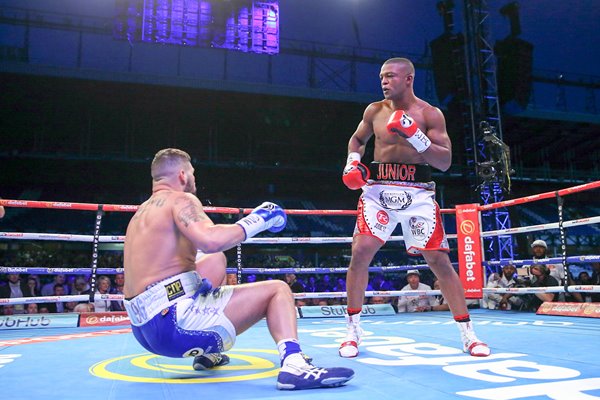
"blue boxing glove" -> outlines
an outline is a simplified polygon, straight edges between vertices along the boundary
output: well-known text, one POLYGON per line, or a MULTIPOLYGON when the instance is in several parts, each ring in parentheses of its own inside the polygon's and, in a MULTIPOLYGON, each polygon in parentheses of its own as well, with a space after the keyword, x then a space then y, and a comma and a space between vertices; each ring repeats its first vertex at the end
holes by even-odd
POLYGON ((249 215, 235 222, 243 228, 247 239, 252 237, 265 230, 275 233, 282 231, 285 227, 287 222, 287 216, 281 207, 271 202, 264 202, 253 210, 249 215))

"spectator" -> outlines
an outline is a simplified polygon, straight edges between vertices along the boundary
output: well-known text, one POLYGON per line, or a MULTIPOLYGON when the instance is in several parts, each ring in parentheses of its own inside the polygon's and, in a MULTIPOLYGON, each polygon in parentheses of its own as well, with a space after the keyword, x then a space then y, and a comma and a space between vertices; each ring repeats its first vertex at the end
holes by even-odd
POLYGON ((329 306, 329 300, 324 298, 320 299, 316 298, 318 299, 313 299, 315 300, 315 304, 313 305, 320 306, 329 306))
POLYGON ((345 292, 346 290, 346 280, 342 277, 341 277, 337 279, 336 284, 333 288, 332 291, 337 292, 345 292))
POLYGON ((0 219, 4 217, 5 215, 5 210, 4 206, 0 206, 0 219))
MULTIPOLYGON (((418 295, 416 296, 412 295, 410 296, 400 296, 398 303, 398 312, 416 312, 431 311, 433 306, 435 305, 435 300, 433 296, 423 295, 418 295)), ((431 290, 430 286, 420 282, 420 271, 416 270, 408 270, 406 277, 408 284, 401 289, 401 291, 418 290, 431 290)))
POLYGON ((297 307, 301 307, 309 305, 308 304, 308 300, 310 299, 301 298, 297 298, 299 299, 295 299, 295 306, 297 307))
POLYGON ((41 288, 40 279, 38 275, 34 274, 30 274, 27 279, 28 281, 31 280, 35 282, 35 293, 37 293, 37 295, 41 295, 41 288))
POLYGON ((372 296, 370 299, 370 304, 385 304, 389 303, 389 297, 377 296, 372 296))
MULTIPOLYGON (((435 303, 432 307, 432 311, 449 311, 450 309, 448 304, 444 298, 443 294, 439 295, 434 296, 435 303)), ((433 289, 436 290, 440 290, 439 280, 435 278, 433 285, 433 289)))
MULTIPOLYGON (((591 284, 594 285, 600 285, 600 262, 592 262, 591 265, 593 270, 591 280, 591 284)), ((593 302, 600 302, 600 293, 592 293, 591 300, 593 302)))
MULTIPOLYGON (((565 284, 565 270, 563 264, 553 264, 545 263, 550 273, 550 275, 554 277, 558 283, 557 287, 565 284)), ((534 256, 533 259, 538 260, 545 259, 549 257, 547 253, 548 248, 546 242, 542 240, 535 240, 531 245, 534 256)), ((574 292, 565 294, 561 293, 557 297, 562 301, 571 301, 582 302, 583 300, 581 293, 574 292)), ((567 277, 569 286, 575 284, 571 277, 567 277)))
POLYGON ((71 302, 65 302, 64 305, 63 312, 66 313, 70 313, 75 312, 74 310, 78 303, 74 301, 69 301, 71 302))
POLYGON ((42 296, 50 296, 54 295, 55 287, 56 284, 60 284, 63 288, 64 293, 62 294, 69 294, 68 287, 69 286, 65 286, 65 282, 66 278, 64 274, 59 274, 54 276, 53 281, 42 286, 41 293, 42 296))
POLYGON ((3 306, 2 311, 2 315, 14 315, 14 306, 11 304, 7 304, 3 306))
MULTIPOLYGON (((533 277, 531 287, 548 287, 559 286, 557 281, 550 273, 550 271, 545 264, 533 264, 530 270, 533 277)), ((536 293, 530 296, 530 306, 533 311, 536 311, 543 302, 553 302, 558 300, 558 293, 536 293)))
POLYGON ((237 285, 237 275, 233 273, 230 273, 226 274, 226 285, 237 285))
POLYGON ((581 271, 578 276, 578 278, 576 282, 576 284, 581 285, 592 285, 592 280, 588 272, 586 271, 581 271))
MULTIPOLYGON (((25 297, 28 292, 28 287, 26 282, 22 280, 20 274, 8 274, 7 276, 8 280, 7 284, 3 286, 0 286, 0 298, 20 298, 25 297)), ((13 314, 21 314, 25 313, 25 308, 23 304, 16 304, 13 310, 13 314)))
POLYGON ((314 275, 311 275, 308 279, 308 281, 305 287, 305 291, 308 292, 317 292, 316 279, 314 275))
MULTIPOLYGON (((539 239, 534 241, 531 245, 534 260, 545 259, 549 257, 547 254, 548 247, 545 241, 539 239)), ((549 269, 550 273, 559 283, 559 285, 563 284, 565 275, 563 266, 560 264, 546 264, 547 268, 549 269)))
POLYGON ((377 291, 387 291, 394 290, 393 286, 390 282, 386 280, 384 274, 380 273, 374 276, 371 282, 371 284, 372 290, 377 291))
POLYGON ((25 292, 23 293, 25 298, 26 297, 36 297, 40 296, 40 294, 38 290, 38 282, 35 276, 30 275, 27 279, 27 284, 26 282, 27 287, 25 292))
POLYGON ((289 273, 285 274, 285 280, 290 287, 292 293, 303 293, 305 290, 303 285, 299 282, 298 281, 296 275, 292 273, 289 273))
MULTIPOLYGON (((115 281, 114 287, 111 288, 110 293, 113 294, 123 294, 124 278, 124 273, 117 273, 114 278, 114 283, 115 281)), ((111 302, 111 311, 125 311, 125 308, 123 302, 124 301, 116 300, 111 302)))
POLYGON ((73 311, 78 313, 87 312, 94 312, 94 308, 93 304, 89 303, 79 303, 74 307, 73 311))
POLYGON ((28 303, 25 310, 27 314, 37 314, 38 312, 38 304, 36 303, 28 303))
POLYGON ((38 313, 49 313, 50 311, 48 307, 48 304, 44 304, 38 305, 38 313))
POLYGON ((333 291, 333 286, 330 281, 330 275, 326 274, 325 273, 317 283, 317 291, 320 292, 329 292, 333 291))
MULTIPOLYGON (((57 302, 55 303, 48 303, 47 306, 49 312, 54 313, 60 313, 64 312, 64 303, 62 302, 57 302)), ((58 283, 54 284, 52 296, 63 296, 66 294, 65 291, 65 287, 63 284, 58 283)))
MULTIPOLYGON (((491 309, 510 310, 515 308, 520 309, 524 304, 522 296, 509 294, 485 293, 483 299, 484 307, 491 309)), ((516 287, 517 283, 515 279, 516 269, 513 265, 505 265, 502 269, 502 274, 493 273, 488 280, 487 287, 490 288, 509 288, 516 287)))
MULTIPOLYGON (((445 299, 443 295, 435 295, 434 298, 435 303, 432 307, 432 311, 450 311, 449 305, 445 299)), ((468 309, 479 308, 479 300, 475 299, 465 299, 466 304, 468 309)), ((439 280, 435 279, 433 283, 433 290, 441 290, 440 287, 439 280)))
POLYGON ((78 276, 75 280, 72 287, 71 294, 76 295, 89 294, 90 287, 88 283, 87 279, 82 276, 78 276))
POLYGON ((111 283, 110 279, 106 276, 100 276, 98 279, 98 285, 97 289, 95 293, 94 306, 95 312, 106 312, 111 311, 111 301, 107 300, 101 298, 101 296, 110 293, 111 283))
MULTIPOLYGON (((592 281, 593 282, 591 277, 587 271, 581 271, 578 276, 578 280, 577 278, 576 283, 578 285, 593 285, 592 281)), ((583 292, 580 293, 583 299, 583 302, 592 302, 592 297, 593 293, 583 292)))

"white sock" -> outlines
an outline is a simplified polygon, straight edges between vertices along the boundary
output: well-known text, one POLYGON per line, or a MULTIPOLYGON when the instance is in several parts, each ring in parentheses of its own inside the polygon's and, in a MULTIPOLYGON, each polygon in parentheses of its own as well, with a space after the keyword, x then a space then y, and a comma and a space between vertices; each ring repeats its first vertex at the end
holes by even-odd
POLYGON ((301 349, 298 340, 294 338, 289 338, 281 340, 277 343, 277 347, 279 352, 281 363, 283 366, 284 361, 290 356, 294 354, 301 354, 301 349))

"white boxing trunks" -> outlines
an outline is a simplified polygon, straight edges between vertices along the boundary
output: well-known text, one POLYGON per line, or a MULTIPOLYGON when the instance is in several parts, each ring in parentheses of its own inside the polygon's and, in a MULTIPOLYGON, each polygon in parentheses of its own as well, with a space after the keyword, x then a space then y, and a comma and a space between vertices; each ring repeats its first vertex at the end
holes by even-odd
POLYGON ((419 255, 422 250, 436 250, 449 251, 448 241, 442 224, 440 210, 435 198, 435 182, 423 180, 430 177, 429 166, 391 163, 379 163, 375 162, 370 164, 371 178, 363 188, 363 192, 358 203, 358 215, 354 235, 367 235, 375 237, 384 243, 389 239, 397 225, 401 224, 403 237, 408 254, 413 255, 419 255))
POLYGON ((223 312, 233 293, 233 287, 227 286, 212 288, 195 272, 186 272, 166 279, 149 286, 146 291, 131 299, 125 299, 124 304, 130 318, 134 335, 143 347, 156 354, 171 357, 189 357, 209 353, 223 352, 233 347, 236 336, 235 328, 223 312))

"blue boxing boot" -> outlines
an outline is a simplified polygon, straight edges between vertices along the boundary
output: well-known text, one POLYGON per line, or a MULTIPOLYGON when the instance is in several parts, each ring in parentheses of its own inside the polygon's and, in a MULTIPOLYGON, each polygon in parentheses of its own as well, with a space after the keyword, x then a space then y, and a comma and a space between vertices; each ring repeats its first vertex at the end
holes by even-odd
POLYGON ((229 356, 221 353, 209 353, 194 357, 193 369, 197 371, 206 370, 225 365, 229 364, 230 360, 229 356))
POLYGON ((343 385, 355 376, 352 369, 342 367, 326 368, 317 367, 308 362, 303 354, 297 353, 289 356, 285 359, 277 379, 277 388, 281 390, 295 390, 338 387, 343 385))

